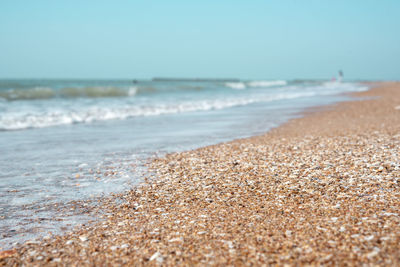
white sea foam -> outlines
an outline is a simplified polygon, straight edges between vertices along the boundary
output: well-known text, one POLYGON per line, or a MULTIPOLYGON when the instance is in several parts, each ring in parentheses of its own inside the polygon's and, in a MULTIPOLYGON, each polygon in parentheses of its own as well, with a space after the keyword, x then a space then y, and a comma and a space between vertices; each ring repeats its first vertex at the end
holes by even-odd
POLYGON ((348 83, 336 81, 327 81, 329 82, 325 82, 320 85, 315 87, 315 90, 323 90, 340 92, 343 91, 343 92, 348 91, 364 91, 368 89, 368 87, 366 86, 361 85, 352 83, 348 83))
POLYGON ((242 90, 246 88, 246 85, 242 82, 227 82, 229 83, 225 83, 225 86, 229 87, 233 89, 240 90, 242 90))
POLYGON ((278 86, 282 86, 287 85, 287 82, 284 80, 274 80, 266 81, 260 80, 262 81, 252 81, 247 83, 248 86, 253 87, 267 87, 278 86))
POLYGON ((138 90, 138 88, 136 87, 130 87, 128 91, 128 96, 133 96, 137 94, 138 90))

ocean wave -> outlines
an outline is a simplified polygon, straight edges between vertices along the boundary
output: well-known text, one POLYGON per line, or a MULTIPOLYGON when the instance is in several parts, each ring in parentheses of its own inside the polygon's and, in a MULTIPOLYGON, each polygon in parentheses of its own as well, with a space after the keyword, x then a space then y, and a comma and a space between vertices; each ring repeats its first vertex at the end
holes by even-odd
POLYGON ((207 89, 207 86, 194 86, 190 85, 170 86, 157 86, 144 85, 142 86, 98 86, 76 87, 67 87, 59 88, 41 87, 25 88, 0 90, 0 100, 12 101, 25 100, 43 100, 57 98, 106 98, 129 97, 137 95, 148 95, 153 94, 174 92, 195 91, 195 92, 207 89))
POLYGON ((0 91, 0 99, 4 99, 9 101, 24 100, 38 100, 56 98, 96 98, 119 97, 126 97, 133 96, 137 93, 138 87, 126 87, 96 86, 91 87, 68 87, 57 89, 46 87, 37 87, 25 89, 14 89, 4 90, 0 91))
POLYGON ((282 86, 287 85, 287 81, 283 80, 278 80, 264 81, 260 80, 262 81, 252 81, 247 83, 248 86, 253 87, 267 87, 278 86, 282 86))
POLYGON ((16 100, 26 100, 43 99, 47 99, 55 97, 56 93, 51 88, 45 87, 33 87, 35 88, 23 89, 12 89, 1 91, 0 92, 0 98, 3 99, 11 101, 16 100))
POLYGON ((190 112, 198 111, 217 110, 238 106, 242 106, 254 103, 296 98, 310 96, 316 94, 311 92, 305 92, 303 93, 285 93, 261 97, 245 98, 231 98, 231 99, 188 101, 179 103, 161 104, 151 106, 141 105, 127 105, 123 107, 113 107, 115 108, 97 106, 83 107, 79 110, 51 110, 40 112, 28 112, 24 114, 20 112, 9 112, 0 116, 0 130, 6 131, 9 130, 18 130, 32 128, 41 128, 53 126, 81 123, 90 123, 96 121, 100 121, 120 119, 121 120, 133 117, 144 116, 154 116, 190 112))
POLYGON ((328 92, 330 91, 337 92, 341 92, 364 91, 368 89, 368 86, 367 86, 360 84, 349 83, 345 82, 335 81, 328 81, 320 84, 314 87, 314 90, 323 90, 328 92))
POLYGON ((242 82, 229 82, 224 84, 226 85, 224 86, 237 90, 242 90, 246 88, 246 85, 242 82))
POLYGON ((91 98, 114 97, 124 97, 129 96, 130 92, 129 88, 116 87, 100 86, 94 86, 92 87, 73 87, 63 88, 59 90, 59 94, 61 97, 68 98, 74 98, 83 97, 91 98))
MULTIPOLYGON (((20 103, 14 103, 6 100, 0 101, 0 130, 6 131, 33 128, 40 128, 61 125, 120 119, 121 120, 134 117, 145 116, 156 116, 160 115, 200 111, 215 110, 248 105, 254 103, 268 102, 286 99, 294 99, 304 97, 311 97, 319 95, 329 95, 338 94, 343 92, 362 91, 367 90, 367 86, 351 83, 334 83, 328 82, 312 86, 285 86, 283 90, 274 90, 260 95, 263 91, 262 90, 248 91, 250 93, 245 97, 238 97, 233 95, 229 97, 213 99, 209 97, 201 99, 196 99, 193 97, 190 101, 186 98, 176 99, 171 100, 165 99, 158 99, 154 101, 149 98, 134 98, 125 100, 123 99, 116 101, 103 100, 95 101, 78 101, 60 100, 57 105, 50 106, 47 104, 36 105, 28 102, 21 106, 20 103)), ((129 87, 126 91, 127 95, 133 96, 140 93, 141 87, 129 87)), ((44 94, 50 92, 47 88, 34 89, 39 91, 44 94)))

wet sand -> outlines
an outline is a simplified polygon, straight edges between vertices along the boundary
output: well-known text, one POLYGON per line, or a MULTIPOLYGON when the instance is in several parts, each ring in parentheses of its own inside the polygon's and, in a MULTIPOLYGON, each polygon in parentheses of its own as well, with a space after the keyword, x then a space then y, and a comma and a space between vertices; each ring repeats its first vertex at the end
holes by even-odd
POLYGON ((127 193, 116 196, 118 205, 112 198, 104 201, 105 220, 89 226, 83 226, 72 233, 61 236, 50 236, 40 242, 31 241, 16 249, 0 252, 0 265, 70 265, 74 266, 91 265, 221 265, 321 265, 360 265, 364 263, 391 266, 400 264, 400 83, 379 83, 371 91, 355 94, 364 99, 334 105, 316 112, 309 111, 304 118, 295 119, 265 135, 168 155, 149 164, 153 173, 148 177, 147 182, 127 193))

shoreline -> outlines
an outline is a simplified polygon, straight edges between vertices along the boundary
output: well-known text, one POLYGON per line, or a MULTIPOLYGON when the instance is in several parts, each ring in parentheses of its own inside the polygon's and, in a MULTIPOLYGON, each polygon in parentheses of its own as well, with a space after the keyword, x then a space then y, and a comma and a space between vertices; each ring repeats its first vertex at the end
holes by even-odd
POLYGON ((0 252, 0 265, 25 264, 77 264, 81 265, 128 264, 164 264, 168 265, 187 264, 217 265, 236 264, 358 264, 362 262, 385 265, 400 264, 400 201, 399 178, 400 114, 400 83, 378 83, 368 91, 354 94, 368 99, 340 103, 323 107, 319 111, 304 112, 304 117, 294 119, 262 135, 205 147, 190 151, 170 154, 151 163, 150 168, 158 178, 118 196, 126 202, 118 205, 107 204, 105 211, 111 213, 106 221, 62 236, 54 236, 39 243, 29 241, 19 248, 9 251, 10 256, 0 252))
MULTIPOLYGON (((302 116, 302 110, 308 110, 306 106, 317 105, 327 106, 331 103, 348 100, 350 98, 346 95, 339 93, 336 95, 325 97, 321 97, 322 102, 316 101, 309 102, 299 99, 294 101, 294 105, 285 103, 281 103, 287 107, 286 110, 278 105, 274 108, 272 107, 272 111, 275 115, 267 113, 271 110, 270 103, 273 106, 273 102, 263 105, 267 108, 256 107, 261 105, 257 103, 255 109, 253 104, 248 107, 239 107, 232 110, 235 114, 230 114, 227 118, 223 119, 224 115, 218 113, 210 116, 211 123, 203 125, 203 127, 198 127, 197 132, 202 130, 200 128, 209 127, 216 129, 220 128, 217 132, 222 131, 218 134, 212 134, 214 131, 210 128, 210 136, 214 135, 216 139, 212 138, 199 138, 193 137, 196 139, 188 138, 178 138, 174 143, 180 148, 173 149, 174 146, 170 146, 169 153, 191 150, 214 144, 232 141, 232 140, 265 134, 271 128, 284 123, 291 118, 294 118, 302 116), (258 111, 248 118, 253 122, 249 123, 246 119, 240 119, 246 114, 251 113, 253 109, 258 111), (229 127, 219 127, 218 125, 224 124, 229 127), (273 111, 281 108, 282 112, 273 111), (234 129, 232 132, 233 127, 238 129, 237 133, 234 129), (240 126, 241 125, 248 125, 248 127, 240 126), (278 120, 273 118, 277 116, 278 120), (220 120, 220 123, 214 123, 220 120), (238 111, 243 108, 245 110, 238 111), (276 121, 273 124, 272 121, 276 121), (200 141, 200 145, 197 141, 200 141)), ((6 219, 0 227, 0 231, 3 230, 2 239, 0 242, 0 251, 17 247, 29 240, 39 240, 45 236, 50 232, 54 235, 61 235, 66 232, 72 230, 74 226, 77 226, 83 224, 87 224, 94 219, 91 215, 92 219, 85 219, 89 216, 82 214, 88 209, 86 195, 82 195, 66 205, 61 204, 66 202, 62 200, 63 199, 56 201, 62 205, 57 205, 57 211, 51 212, 53 208, 53 204, 45 205, 46 199, 40 205, 40 210, 34 206, 12 207, 9 211, 10 216, 5 216, 6 219), (17 212, 20 210, 27 210, 27 213, 31 212, 31 214, 26 214, 26 216, 16 217, 16 221, 8 223, 12 218, 13 210, 17 212), (76 215, 76 217, 68 222, 67 216, 71 217, 76 215), (67 206, 76 207, 73 212, 67 206), (51 216, 46 217, 50 212, 58 218, 51 216), (75 210, 81 210, 84 212, 78 212, 75 210), (29 221, 29 226, 25 223, 29 221), (47 210, 49 213, 45 214, 47 210)), ((67 189, 65 192, 74 192, 75 188, 91 188, 87 184, 82 186, 78 180, 90 183, 90 180, 94 178, 97 180, 105 180, 108 175, 106 170, 107 166, 104 166, 97 169, 96 173, 104 171, 104 175, 100 175, 100 177, 85 177, 85 172, 90 173, 93 168, 80 168, 76 170, 79 174, 70 174, 76 179, 72 179, 72 190, 67 189), (75 176, 79 175, 79 179, 75 176), (77 184, 73 184, 76 180, 77 184)), ((110 190, 114 193, 120 193, 128 191, 132 186, 126 187, 122 190, 115 190, 115 186, 117 186, 113 178, 109 178, 113 185, 112 187, 107 187, 108 192, 110 190)), ((159 153, 157 149, 154 149, 152 154, 148 153, 147 157, 138 157, 143 159, 142 164, 136 164, 136 166, 143 166, 153 157, 155 153, 159 153)), ((358 88, 358 90, 366 90, 367 86, 363 84, 356 84, 350 83, 353 88, 358 88)), ((115 121, 117 129, 120 125, 124 131, 125 129, 123 125, 131 123, 127 121, 115 121)), ((132 181, 133 177, 143 177, 145 174, 137 175, 131 170, 130 180, 132 181)), ((50 195, 57 196, 54 192, 61 188, 56 188, 49 190, 50 195)), ((133 142, 128 145, 131 149, 140 144, 133 142)), ((51 133, 52 128, 48 129, 43 129, 45 135, 51 133)), ((41 148, 33 146, 27 151, 35 151, 41 148)), ((118 130, 115 130, 115 137, 122 137, 118 130)), ((122 172, 129 171, 129 169, 116 167, 122 172)), ((125 135, 121 134, 124 136, 120 139, 131 138, 130 134, 125 135)), ((30 162, 19 162, 24 166, 29 166, 30 162)), ((45 159, 42 159, 45 165, 52 162, 45 159)), ((52 171, 62 172, 62 169, 53 168, 52 171)), ((98 197, 91 198, 89 199, 96 203, 98 197)), ((87 160, 81 157, 78 161, 86 162, 84 161, 87 160)), ((324 83, 318 82, 322 87, 326 86, 324 83)), ((197 117, 197 112, 189 116, 197 117)), ((157 157, 162 157, 166 152, 156 156, 157 157)), ((346 85, 341 86, 339 83, 336 87, 341 88, 346 85)), ((103 158, 99 156, 98 160, 102 162, 103 158)), ((177 133, 184 129, 184 127, 180 129, 179 128, 177 133)), ((66 175, 69 175, 67 170, 64 169, 66 175)), ((19 135, 24 132, 18 132, 15 134, 19 135)), ((6 151, 6 154, 13 153, 10 151, 6 151)), ((108 196, 107 195, 100 197, 103 199, 108 196)), ((30 131, 27 132, 29 140, 30 131)), ((62 147, 61 150, 69 148, 66 147, 62 147)), ((85 127, 84 125, 80 125, 77 127, 85 127)), ((189 127, 189 131, 193 131, 191 127, 189 127)), ((66 137, 66 141, 70 141, 67 136, 66 137)), ((158 144, 164 144, 161 140, 158 144)), ((57 131, 58 126, 53 129, 57 131)), ((86 151, 89 147, 82 149, 86 151)), ((18 170, 18 166, 16 166, 14 169, 18 170)), ((43 170, 48 171, 45 166, 43 170)), ((222 113, 227 112, 222 109, 222 113)), ((86 126, 89 128, 92 126, 88 125, 86 126)), ((57 142, 61 141, 59 137, 57 142)), ((171 142, 166 139, 165 142, 171 142)), ((55 143, 57 140, 51 140, 55 143)), ((134 130, 132 126, 130 130, 134 130)), ((136 139, 140 141, 140 137, 136 139)), ((103 146, 105 142, 99 146, 103 146)), ((332 84, 327 86, 329 87, 333 85, 332 84)), ((64 196, 61 193, 61 198, 64 196)), ((145 138, 148 136, 141 136, 145 138)), ((156 137, 159 138, 160 134, 156 137)), ((175 127, 171 127, 172 130, 175 127)), ((39 130, 33 130, 34 132, 39 130)), ((133 141, 136 138, 132 138, 133 141)), ((77 193, 81 190, 77 190, 77 193)), ((289 100, 290 102, 294 100, 289 100)), ((93 176, 89 174, 88 176, 93 176)))

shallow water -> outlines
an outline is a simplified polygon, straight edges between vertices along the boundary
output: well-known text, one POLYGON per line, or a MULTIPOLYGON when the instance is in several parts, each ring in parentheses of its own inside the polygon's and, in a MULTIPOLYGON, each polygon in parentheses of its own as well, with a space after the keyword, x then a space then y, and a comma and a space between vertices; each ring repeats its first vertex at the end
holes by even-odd
POLYGON ((70 212, 67 217, 61 210, 68 210, 71 201, 90 199, 125 190, 140 182, 145 170, 143 163, 149 158, 170 152, 186 150, 239 138, 260 134, 289 120, 308 107, 328 104, 348 99, 340 93, 365 90, 365 86, 354 83, 343 83, 268 81, 227 81, 190 82, 166 81, 162 82, 140 81, 134 84, 130 81, 6 81, 0 82, 0 172, 0 247, 10 247, 13 243, 45 235, 48 231, 57 232, 61 229, 69 229, 78 222, 84 222, 90 218, 77 212, 70 212))

